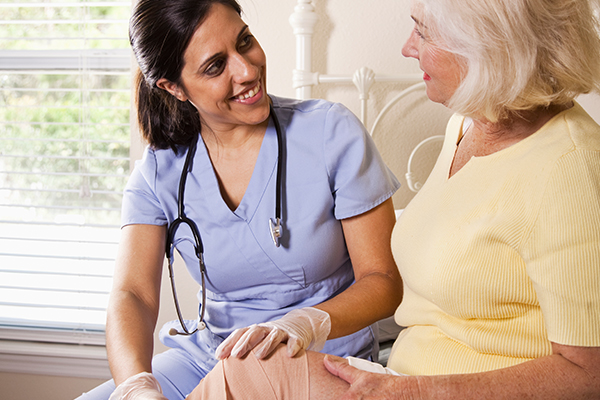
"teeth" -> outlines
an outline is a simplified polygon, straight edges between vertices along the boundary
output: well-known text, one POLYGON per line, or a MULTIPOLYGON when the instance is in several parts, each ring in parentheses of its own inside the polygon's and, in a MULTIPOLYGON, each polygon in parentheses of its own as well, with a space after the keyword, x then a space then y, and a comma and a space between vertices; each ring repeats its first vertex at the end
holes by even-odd
POLYGON ((255 96, 259 91, 261 86, 259 81, 256 87, 252 89, 248 92, 245 94, 243 94, 236 97, 240 100, 243 100, 248 99, 255 96))

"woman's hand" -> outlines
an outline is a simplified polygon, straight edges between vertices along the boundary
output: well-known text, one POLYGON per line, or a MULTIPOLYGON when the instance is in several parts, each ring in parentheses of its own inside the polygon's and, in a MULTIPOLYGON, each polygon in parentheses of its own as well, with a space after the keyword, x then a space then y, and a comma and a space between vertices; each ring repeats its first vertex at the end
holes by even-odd
POLYGON ((291 311, 278 320, 251 326, 234 331, 216 350, 216 357, 221 360, 231 356, 240 358, 256 347, 255 354, 257 358, 262 359, 274 351, 279 344, 287 342, 287 350, 288 356, 293 357, 301 349, 318 351, 322 349, 331 330, 331 326, 329 314, 316 308, 309 307, 291 311))
POLYGON ((161 387, 155 377, 151 374, 147 372, 143 372, 129 378, 119 385, 110 397, 109 400, 168 400, 162 393, 161 387))
POLYGON ((397 400, 406 399, 415 399, 415 397, 410 395, 411 392, 409 388, 411 378, 363 371, 352 366, 344 359, 327 355, 324 359, 324 365, 329 372, 350 384, 350 387, 340 400, 365 399, 397 400))

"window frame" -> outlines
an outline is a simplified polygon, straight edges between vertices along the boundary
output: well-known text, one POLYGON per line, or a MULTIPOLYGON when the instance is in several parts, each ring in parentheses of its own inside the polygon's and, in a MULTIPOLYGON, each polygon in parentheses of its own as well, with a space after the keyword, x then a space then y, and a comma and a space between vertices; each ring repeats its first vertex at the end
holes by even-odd
MULTIPOLYGON (((53 329, 30 327, 0 326, 0 371, 5 372, 103 379, 111 379, 106 353, 105 330, 89 330, 53 329)), ((130 48, 122 49, 98 50, 94 49, 84 50, 0 50, 0 71, 18 71, 22 73, 44 70, 55 70, 60 71, 78 69, 81 58, 85 57, 88 67, 106 70, 123 68, 126 59, 131 82, 135 69, 135 62, 130 48)), ((130 102, 129 135, 129 173, 132 168, 135 160, 140 158, 143 148, 133 112, 133 95, 130 102)), ((132 5, 128 2, 115 1, 115 6, 132 5)), ((74 2, 62 3, 67 6, 74 6, 74 2)), ((33 3, 23 5, 31 7, 33 3)))

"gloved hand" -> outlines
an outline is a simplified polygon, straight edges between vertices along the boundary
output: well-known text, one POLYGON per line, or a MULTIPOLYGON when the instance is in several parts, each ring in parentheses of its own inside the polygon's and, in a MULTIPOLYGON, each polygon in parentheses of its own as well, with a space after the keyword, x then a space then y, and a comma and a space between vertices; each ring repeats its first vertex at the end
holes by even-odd
POLYGON ((162 393, 161 387, 155 377, 151 373, 143 372, 129 378, 120 384, 109 398, 109 400, 168 400, 162 393))
POLYGON ((328 313, 312 307, 294 310, 284 315, 281 319, 236 330, 216 349, 216 357, 220 360, 229 356, 242 357, 255 347, 255 354, 257 358, 262 359, 272 352, 281 343, 287 342, 287 350, 288 356, 293 357, 301 349, 320 351, 323 347, 331 330, 331 321, 328 313))

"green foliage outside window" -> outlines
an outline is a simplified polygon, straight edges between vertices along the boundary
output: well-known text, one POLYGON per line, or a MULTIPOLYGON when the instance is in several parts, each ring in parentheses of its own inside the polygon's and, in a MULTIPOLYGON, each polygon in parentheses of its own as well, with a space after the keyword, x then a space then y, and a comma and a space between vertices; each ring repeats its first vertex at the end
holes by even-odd
POLYGON ((35 55, 30 68, 0 70, 0 189, 0 203, 11 206, 0 208, 0 220, 29 220, 41 222, 55 222, 69 215, 77 224, 96 225, 118 225, 121 193, 129 171, 129 151, 130 137, 129 116, 131 79, 128 69, 109 68, 86 59, 89 51, 101 53, 115 49, 128 50, 127 23, 129 7, 96 6, 96 1, 88 7, 76 6, 86 2, 69 2, 73 6, 54 7, 50 1, 47 6, 30 7, 31 3, 20 3, 16 6, 0 8, 0 58, 3 52, 35 55), (43 61, 78 52, 82 53, 72 66, 49 70, 43 61))

